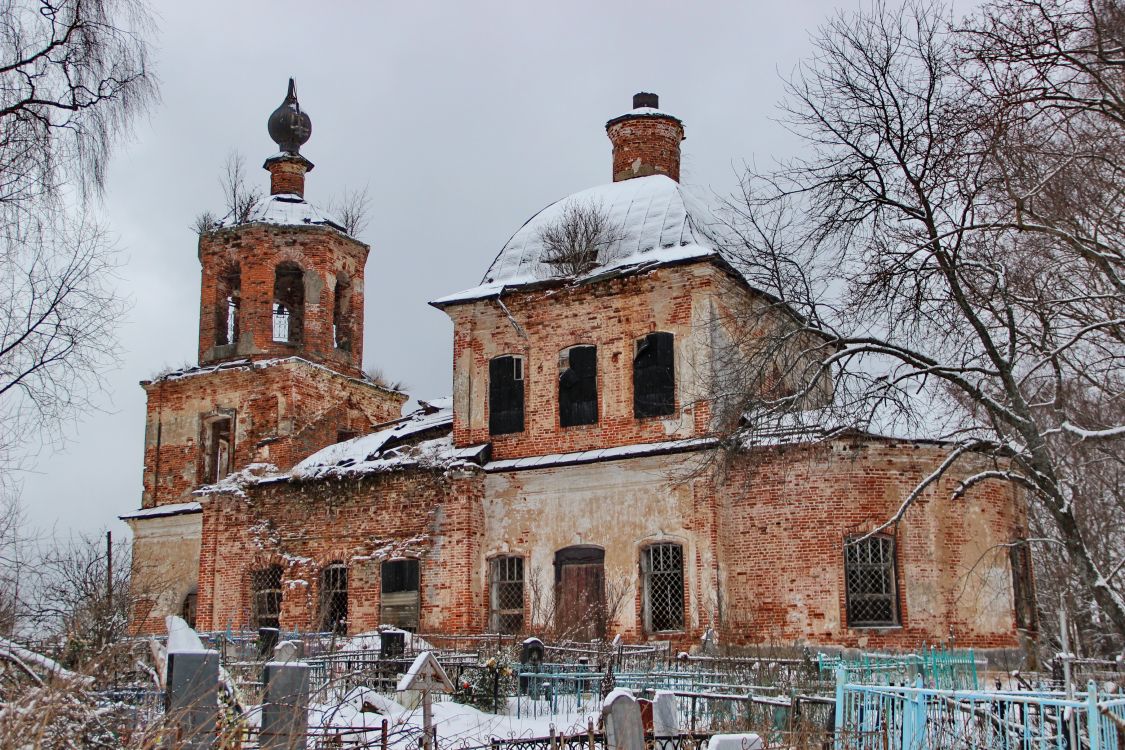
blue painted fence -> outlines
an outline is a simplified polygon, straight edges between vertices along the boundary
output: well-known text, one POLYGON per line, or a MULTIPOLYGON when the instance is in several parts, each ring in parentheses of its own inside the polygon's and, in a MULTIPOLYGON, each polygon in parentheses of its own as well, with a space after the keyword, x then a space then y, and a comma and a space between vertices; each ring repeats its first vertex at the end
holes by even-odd
POLYGON ((1099 696, 1096 685, 1091 680, 1086 691, 1070 698, 1058 693, 926 689, 919 675, 912 687, 863 685, 850 683, 845 668, 837 671, 835 718, 836 750, 940 750, 946 748, 980 748, 986 750, 1117 750, 1125 745, 1125 736, 1106 713, 1125 721, 1125 697, 1099 696))

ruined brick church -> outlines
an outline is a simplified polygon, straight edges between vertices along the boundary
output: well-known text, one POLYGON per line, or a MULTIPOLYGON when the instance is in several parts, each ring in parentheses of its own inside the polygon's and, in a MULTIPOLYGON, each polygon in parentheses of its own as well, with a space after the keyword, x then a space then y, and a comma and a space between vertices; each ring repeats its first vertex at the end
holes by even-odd
POLYGON ((198 365, 141 382, 148 397, 141 509, 123 516, 133 529, 135 578, 147 595, 134 614, 138 631, 160 631, 166 614, 182 614, 203 631, 267 626, 357 634, 387 624, 428 633, 546 633, 578 639, 615 635, 692 646, 710 629, 723 644, 796 643, 891 648, 949 640, 980 648, 1014 648, 1035 628, 1027 560, 1003 545, 1027 534, 1022 497, 1002 482, 977 484, 962 501, 948 501, 957 476, 945 478, 881 534, 864 535, 894 514, 903 498, 945 455, 941 445, 924 438, 852 433, 826 439, 766 440, 723 462, 706 461, 718 451, 706 389, 712 375, 714 328, 756 300, 756 293, 700 230, 709 214, 679 183, 683 121, 659 109, 656 95, 637 94, 633 109, 605 123, 612 149, 612 182, 566 197, 527 220, 500 250, 478 286, 429 302, 453 320, 452 397, 428 402, 402 416, 408 397, 363 375, 364 271, 370 248, 305 199, 305 180, 314 165, 300 152, 312 130, 292 87, 268 123, 280 151, 265 161, 271 195, 248 216, 230 216, 200 234, 197 252, 202 268, 198 365), (597 205, 614 229, 606 245, 565 271, 550 253, 547 231, 580 205, 597 205))

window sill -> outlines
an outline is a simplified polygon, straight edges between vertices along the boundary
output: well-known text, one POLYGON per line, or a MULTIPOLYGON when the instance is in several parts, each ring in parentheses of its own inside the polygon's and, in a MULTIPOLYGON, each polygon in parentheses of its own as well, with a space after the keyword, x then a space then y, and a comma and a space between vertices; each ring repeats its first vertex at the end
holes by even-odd
POLYGON ((904 626, 900 624, 888 625, 870 625, 860 624, 858 625, 848 625, 846 629, 853 630, 876 631, 884 631, 903 630, 904 626))

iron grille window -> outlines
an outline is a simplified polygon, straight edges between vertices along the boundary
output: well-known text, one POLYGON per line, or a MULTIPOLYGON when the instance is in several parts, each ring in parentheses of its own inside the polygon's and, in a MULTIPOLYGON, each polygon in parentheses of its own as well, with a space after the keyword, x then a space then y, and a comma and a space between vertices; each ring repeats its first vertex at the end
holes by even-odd
POLYGON ((671 333, 657 332, 648 335, 637 341, 633 373, 635 417, 640 418, 670 415, 675 411, 674 338, 671 333))
POLYGON ((347 633, 348 603, 348 569, 343 563, 332 563, 321 572, 320 598, 321 630, 327 632, 332 632, 342 635, 347 633))
POLYGON ((505 355, 489 360, 489 434, 506 434, 524 431, 524 377, 522 357, 505 355))
POLYGON ((278 565, 272 565, 265 568, 253 571, 251 575, 251 586, 252 598, 251 602, 253 627, 258 628, 269 627, 278 629, 279 625, 282 599, 282 568, 278 565))
POLYGON ((684 589, 683 554, 681 544, 666 543, 646 547, 642 552, 641 560, 643 609, 646 632, 650 633, 682 630, 684 625, 684 589))
POLYGON ((522 631, 524 622, 524 561, 522 557, 507 556, 495 558, 490 561, 490 624, 493 632, 505 634, 515 634, 522 631))
POLYGON ((560 426, 565 427, 598 423, 597 374, 597 346, 574 346, 562 354, 560 364, 559 393, 559 412, 560 426))
POLYGON ((396 626, 414 632, 419 628, 420 612, 420 565, 417 559, 387 560, 381 565, 380 622, 396 626))
POLYGON ((847 620, 850 627, 897 625, 899 609, 896 582, 895 548, 894 539, 886 536, 873 536, 866 538, 848 539, 845 544, 845 568, 847 599, 847 620))

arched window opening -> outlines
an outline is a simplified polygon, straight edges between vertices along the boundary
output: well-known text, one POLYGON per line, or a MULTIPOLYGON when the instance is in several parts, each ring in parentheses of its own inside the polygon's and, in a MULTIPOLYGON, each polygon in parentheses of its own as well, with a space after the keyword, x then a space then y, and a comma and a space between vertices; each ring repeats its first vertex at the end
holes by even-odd
POLYGON ((304 315, 304 285, 303 272, 295 263, 285 262, 276 267, 273 306, 273 342, 296 344, 302 342, 304 315))
POLYGON ((569 348, 560 354, 559 369, 559 418, 561 427, 595 424, 598 420, 597 367, 597 347, 590 345, 582 345, 569 348))
POLYGON ((352 351, 353 325, 351 307, 351 301, 352 289, 346 278, 341 276, 337 280, 334 296, 333 311, 333 329, 334 345, 336 349, 347 352, 352 351))
POLYGON ((220 346, 236 343, 239 337, 240 323, 239 319, 241 295, 241 281, 240 270, 237 264, 220 274, 217 280, 217 303, 215 311, 215 344, 220 346))
POLYGON ((681 545, 673 543, 660 543, 643 548, 641 557, 642 593, 642 606, 646 633, 654 633, 683 630, 684 625, 684 584, 683 553, 681 545))
POLYGON ((846 604, 847 623, 849 627, 880 627, 895 626, 899 624, 899 605, 896 576, 895 543, 892 537, 881 535, 850 538, 845 541, 845 572, 847 597, 846 604))
POLYGON ((340 562, 334 562, 323 569, 321 573, 320 588, 320 629, 324 632, 331 632, 341 635, 347 634, 348 604, 348 571, 346 565, 340 562))
POLYGON ((182 602, 180 615, 191 629, 196 627, 197 605, 197 593, 194 589, 186 594, 182 602))
POLYGON ((640 418, 672 415, 675 409, 674 338, 671 333, 656 332, 639 339, 636 344, 633 368, 634 402, 635 417, 640 418))
POLYGON ((251 572, 251 615, 252 625, 255 629, 262 628, 279 628, 282 599, 282 567, 278 565, 272 565, 251 572))
POLYGON ((518 356, 505 355, 491 359, 489 365, 489 432, 494 435, 515 433, 524 431, 524 405, 525 399, 523 358, 518 356))
POLYGON ((200 444, 202 465, 201 480, 206 483, 214 483, 220 481, 232 472, 233 437, 233 416, 212 416, 204 419, 200 444))

